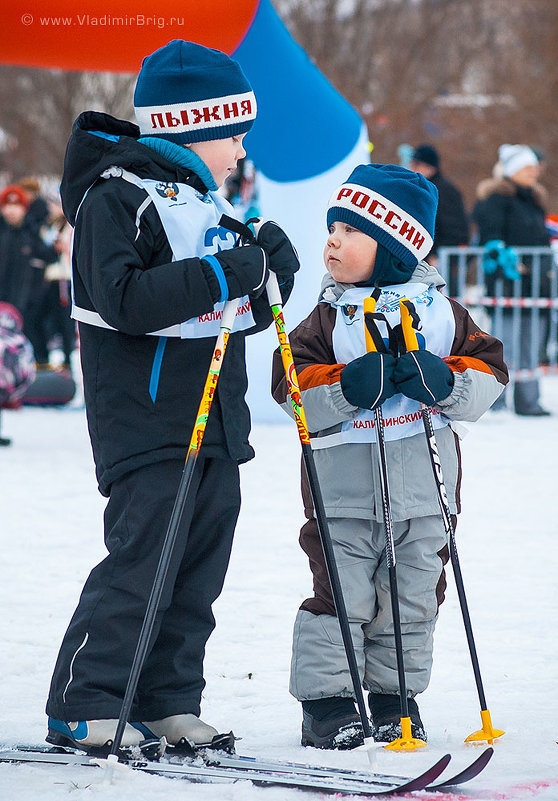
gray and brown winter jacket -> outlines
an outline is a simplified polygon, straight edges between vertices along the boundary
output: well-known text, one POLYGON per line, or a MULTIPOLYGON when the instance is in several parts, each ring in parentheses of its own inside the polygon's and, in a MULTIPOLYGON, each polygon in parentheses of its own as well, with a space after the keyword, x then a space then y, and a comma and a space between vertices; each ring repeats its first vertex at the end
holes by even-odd
MULTIPOLYGON (((346 400, 341 390, 340 375, 345 365, 336 358, 333 343, 333 334, 337 316, 334 299, 340 297, 349 285, 339 284, 326 275, 318 304, 311 313, 289 336, 308 424, 313 437, 313 447, 326 513, 330 517, 382 518, 381 499, 375 442, 339 442, 334 435, 341 430, 343 423, 357 417, 361 411, 346 400), (323 447, 325 439, 335 444, 323 447)), ((507 368, 503 360, 502 345, 497 339, 479 329, 464 307, 449 298, 445 301, 450 305, 449 317, 453 316, 455 327, 450 351, 441 355, 454 373, 454 386, 450 395, 433 407, 433 412, 444 416, 447 424, 437 429, 436 434, 450 506, 453 513, 459 512, 460 455, 455 421, 476 421, 500 394, 508 380, 507 368)), ((386 442, 393 521, 440 513, 424 432, 386 442)), ((280 354, 275 352, 271 385, 274 398, 290 415, 291 409, 280 354)), ((440 290, 445 284, 437 271, 422 261, 409 280, 440 290)), ((312 503, 303 486, 306 516, 312 518, 312 503)))

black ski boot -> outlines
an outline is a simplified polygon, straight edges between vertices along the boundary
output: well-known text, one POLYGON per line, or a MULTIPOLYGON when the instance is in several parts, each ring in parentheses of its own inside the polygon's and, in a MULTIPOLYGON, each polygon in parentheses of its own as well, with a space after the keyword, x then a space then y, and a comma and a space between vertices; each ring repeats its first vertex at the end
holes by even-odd
POLYGON ((301 745, 325 749, 349 750, 364 744, 364 738, 361 720, 353 699, 344 697, 330 697, 302 702, 303 710, 302 735, 301 745))
MULTIPOLYGON (((375 693, 370 692, 369 697, 369 703, 372 719, 372 736, 376 742, 390 742, 402 736, 401 727, 401 701, 400 696, 375 693)), ((412 737, 426 741, 427 737, 420 715, 417 703, 414 698, 408 698, 408 708, 411 725, 411 731, 412 737)))

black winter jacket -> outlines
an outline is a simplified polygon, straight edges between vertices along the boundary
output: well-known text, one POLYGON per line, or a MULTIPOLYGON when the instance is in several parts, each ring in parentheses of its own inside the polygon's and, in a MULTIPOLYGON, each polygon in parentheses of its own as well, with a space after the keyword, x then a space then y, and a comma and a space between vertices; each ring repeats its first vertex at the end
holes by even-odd
MULTIPOLYGON (((473 211, 473 218, 478 228, 479 244, 482 245, 491 240, 502 240, 506 245, 520 247, 549 247, 550 237, 545 222, 546 191, 538 184, 533 188, 522 187, 506 178, 484 180, 477 188, 478 200, 473 211)), ((541 258, 541 275, 540 296, 548 296, 550 289, 550 274, 551 263, 550 256, 541 258)), ((521 294, 525 297, 531 296, 533 289, 530 271, 521 278, 521 294)), ((508 295, 513 294, 513 282, 505 278, 504 283, 504 292, 508 295)), ((493 277, 487 276, 487 292, 492 293, 493 277)), ((529 271, 531 266, 531 260, 528 257, 522 260, 529 271)))
POLYGON ((453 247, 461 245, 467 245, 469 241, 469 223, 460 191, 438 171, 429 180, 437 187, 439 195, 438 209, 436 214, 433 252, 436 253, 439 247, 453 247))
MULTIPOLYGON (((120 166, 143 178, 188 183, 205 195, 207 189, 196 174, 172 163, 138 141, 139 129, 134 125, 100 113, 86 112, 77 119, 67 148, 61 191, 64 213, 75 229, 73 259, 75 305, 96 311, 115 331, 79 322, 82 364, 87 415, 100 492, 109 496, 111 483, 122 474, 151 463, 186 455, 216 338, 188 339, 168 337, 163 355, 155 400, 149 395, 159 337, 146 334, 211 311, 221 295, 218 281, 210 267, 198 257, 174 261, 161 221, 152 203, 142 214, 137 238, 136 213, 148 194, 141 188, 120 179, 98 180, 101 173, 110 166, 120 166)), ((231 334, 202 446, 205 456, 228 457, 243 463, 254 456, 248 440, 251 419, 244 398, 247 385, 244 332, 231 334)), ((248 334, 266 328, 273 319, 264 296, 251 304, 256 325, 248 334)))
POLYGON ((57 261, 58 255, 54 248, 45 244, 39 236, 33 223, 26 217, 20 227, 11 226, 0 214, 0 301, 9 302, 17 308, 24 317, 34 303, 39 301, 44 274, 44 265, 57 261))

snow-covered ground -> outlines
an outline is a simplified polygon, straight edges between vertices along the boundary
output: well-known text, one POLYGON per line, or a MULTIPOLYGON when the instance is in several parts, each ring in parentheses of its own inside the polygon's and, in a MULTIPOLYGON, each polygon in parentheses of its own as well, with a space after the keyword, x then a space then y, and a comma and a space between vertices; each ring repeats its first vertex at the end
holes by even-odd
MULTIPOLYGON (((459 551, 487 697, 494 725, 506 731, 486 772, 451 798, 456 799, 558 799, 558 525, 554 504, 557 488, 556 449, 558 445, 558 378, 543 379, 543 403, 555 413, 551 418, 519 418, 508 412, 488 413, 463 440, 463 510, 458 529, 459 551)), ((41 743, 45 733, 44 703, 58 646, 89 569, 103 557, 101 519, 104 503, 96 490, 83 410, 74 407, 60 410, 32 409, 3 414, 3 435, 13 437, 13 447, 0 449, 0 643, 0 744, 41 743)), ((299 747, 300 709, 288 692, 291 627, 298 605, 311 591, 310 575, 296 539, 302 518, 299 496, 299 449, 295 426, 287 421, 283 426, 256 426, 252 438, 258 457, 242 469, 243 507, 225 590, 216 605, 217 628, 207 650, 203 717, 224 732, 232 728, 241 739, 236 748, 241 753, 365 769, 367 756, 357 752, 322 752, 299 747)), ((426 751, 402 754, 376 751, 377 769, 406 774, 417 772, 448 749, 457 768, 479 752, 462 744, 465 736, 480 726, 479 706, 451 570, 449 590, 436 633, 434 670, 430 687, 419 700, 430 738, 426 751)), ((66 798, 129 801, 290 801, 321 796, 282 789, 256 788, 246 782, 230 785, 198 785, 138 774, 119 775, 114 785, 102 786, 102 771, 89 768, 45 768, 2 764, 0 768, 0 798, 4 801, 58 801, 66 798)), ((441 798, 424 792, 417 799, 441 798)))

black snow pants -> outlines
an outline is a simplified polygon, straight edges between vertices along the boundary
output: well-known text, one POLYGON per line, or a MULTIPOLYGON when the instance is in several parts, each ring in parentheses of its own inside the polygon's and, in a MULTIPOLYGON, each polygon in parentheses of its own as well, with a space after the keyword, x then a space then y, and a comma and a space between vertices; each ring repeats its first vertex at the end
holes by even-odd
MULTIPOLYGON (((183 467, 183 461, 171 460, 150 465, 125 475, 113 484, 105 513, 105 542, 109 554, 89 575, 60 649, 51 684, 46 710, 49 716, 66 721, 118 718, 137 642, 183 467)), ((153 721, 173 714, 190 713, 199 715, 201 694, 204 686, 203 663, 205 644, 216 624, 210 607, 222 590, 240 505, 239 469, 236 462, 228 459, 199 457, 172 558, 146 661, 140 679, 130 719, 153 721)))

